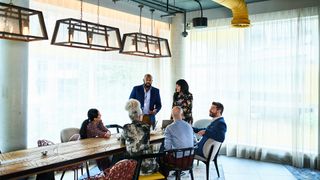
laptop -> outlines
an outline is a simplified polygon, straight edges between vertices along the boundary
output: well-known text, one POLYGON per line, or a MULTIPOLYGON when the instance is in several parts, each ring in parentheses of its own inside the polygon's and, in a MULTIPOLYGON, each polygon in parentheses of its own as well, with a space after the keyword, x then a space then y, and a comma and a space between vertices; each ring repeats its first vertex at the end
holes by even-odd
POLYGON ((162 120, 162 125, 161 129, 165 129, 169 124, 173 123, 173 120, 162 120))

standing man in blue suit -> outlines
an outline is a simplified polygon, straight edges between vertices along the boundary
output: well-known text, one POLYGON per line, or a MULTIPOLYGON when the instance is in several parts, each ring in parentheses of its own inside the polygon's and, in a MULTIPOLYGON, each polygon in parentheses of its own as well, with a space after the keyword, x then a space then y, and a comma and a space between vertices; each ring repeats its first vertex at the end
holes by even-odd
POLYGON ((222 104, 218 102, 212 102, 212 103, 211 107, 209 111, 209 115, 213 118, 212 121, 207 128, 197 128, 193 127, 194 132, 201 136, 203 136, 202 137, 195 150, 195 154, 199 155, 203 157, 204 157, 203 148, 204 145, 206 141, 210 138, 222 143, 225 139, 225 134, 227 130, 227 128, 226 124, 222 115, 224 108, 222 104))
POLYGON ((162 106, 161 104, 161 100, 159 90, 151 85, 153 80, 151 75, 150 74, 146 74, 143 80, 144 84, 137 86, 133 88, 129 98, 131 99, 132 98, 137 100, 140 102, 142 110, 143 110, 143 121, 148 123, 148 124, 152 126, 153 130, 155 127, 155 116, 160 110, 162 106))

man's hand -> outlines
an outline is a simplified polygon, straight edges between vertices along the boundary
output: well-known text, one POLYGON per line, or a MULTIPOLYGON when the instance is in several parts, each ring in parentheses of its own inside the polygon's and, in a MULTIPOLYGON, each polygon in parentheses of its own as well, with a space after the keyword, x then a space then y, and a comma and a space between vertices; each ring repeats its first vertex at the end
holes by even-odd
POLYGON ((154 115, 157 113, 157 109, 152 110, 154 111, 149 111, 149 114, 154 115))
POLYGON ((197 134, 201 136, 203 136, 204 135, 206 131, 204 130, 202 130, 197 133, 197 134))

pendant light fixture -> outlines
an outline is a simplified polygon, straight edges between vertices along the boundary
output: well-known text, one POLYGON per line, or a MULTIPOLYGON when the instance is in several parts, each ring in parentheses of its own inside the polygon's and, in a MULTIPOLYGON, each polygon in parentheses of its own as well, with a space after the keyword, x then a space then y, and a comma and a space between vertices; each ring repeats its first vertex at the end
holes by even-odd
POLYGON ((4 39, 22 41, 27 41, 25 42, 40 40, 44 40, 48 39, 47 33, 42 13, 41 11, 34 10, 26 8, 13 5, 12 0, 10 0, 10 3, 8 4, 0 2, 0 38, 4 39))
POLYGON ((100 0, 98 0, 97 19, 97 23, 94 23, 82 20, 82 16, 83 0, 81 0, 81 15, 80 19, 69 18, 57 20, 56 23, 52 39, 51 44, 61 46, 73 47, 94 50, 106 51, 110 51, 119 50, 121 46, 121 40, 120 33, 118 28, 102 25, 99 22, 99 14, 100 0))
POLYGON ((123 35, 122 43, 122 47, 120 51, 120 53, 124 54, 154 58, 171 57, 171 54, 168 42, 168 40, 160 37, 153 36, 153 14, 154 10, 151 10, 151 35, 143 34, 141 32, 141 16, 143 5, 139 5, 140 11, 140 23, 139 32, 133 33, 128 33, 123 35))

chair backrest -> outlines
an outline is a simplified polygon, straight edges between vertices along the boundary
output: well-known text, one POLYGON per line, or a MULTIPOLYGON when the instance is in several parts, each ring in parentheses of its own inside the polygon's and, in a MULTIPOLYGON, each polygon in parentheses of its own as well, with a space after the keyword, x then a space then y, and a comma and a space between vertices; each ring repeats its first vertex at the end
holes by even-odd
POLYGON ((125 159, 118 162, 110 168, 109 168, 104 171, 106 175, 107 176, 103 179, 116 179, 127 180, 131 180, 135 178, 135 173, 137 168, 138 162, 135 160, 129 159, 125 159))
MULTIPOLYGON (((208 125, 213 121, 209 119, 201 119, 199 120, 198 120, 193 123, 193 127, 198 128, 204 128, 208 127, 208 125)), ((202 136, 199 135, 195 133, 196 141, 198 141, 202 136)))
POLYGON ((170 164, 172 170, 180 170, 184 171, 185 170, 189 170, 193 168, 194 152, 194 148, 192 147, 190 148, 175 149, 173 150, 165 151, 166 155, 165 154, 164 161, 169 164, 170 164))
POLYGON ((162 124, 161 129, 165 129, 166 127, 172 123, 173 123, 173 120, 162 120, 162 124))
POLYGON ((60 133, 60 138, 62 143, 65 142, 73 141, 78 140, 80 139, 80 135, 79 133, 80 129, 78 128, 65 128, 67 129, 63 129, 60 133))
POLYGON ((205 143, 203 147, 203 152, 206 159, 212 161, 218 154, 221 147, 222 143, 214 140, 210 138, 205 142, 205 143))
POLYGON ((117 124, 108 124, 110 125, 106 125, 106 127, 109 131, 110 130, 111 133, 111 129, 115 128, 117 133, 121 133, 120 132, 121 129, 122 131, 123 127, 117 124))
POLYGON ((198 120, 193 123, 193 127, 200 128, 204 128, 208 127, 208 125, 213 121, 209 119, 201 119, 199 120, 198 120))

